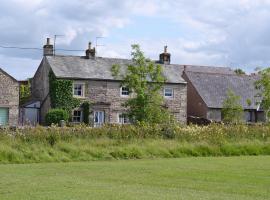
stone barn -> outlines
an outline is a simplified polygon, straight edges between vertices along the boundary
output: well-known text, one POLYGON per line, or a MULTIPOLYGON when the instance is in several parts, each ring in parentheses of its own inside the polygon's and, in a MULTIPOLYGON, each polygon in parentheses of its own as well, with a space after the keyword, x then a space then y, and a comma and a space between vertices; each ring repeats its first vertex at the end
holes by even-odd
POLYGON ((0 126, 16 126, 18 125, 19 115, 19 85, 18 81, 2 69, 0 67, 0 126))

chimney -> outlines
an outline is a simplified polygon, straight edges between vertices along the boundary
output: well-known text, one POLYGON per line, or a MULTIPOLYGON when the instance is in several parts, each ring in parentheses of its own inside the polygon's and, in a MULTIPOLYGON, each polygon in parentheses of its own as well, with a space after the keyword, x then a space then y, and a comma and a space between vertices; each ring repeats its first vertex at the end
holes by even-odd
POLYGON ((164 46, 164 52, 160 54, 160 58, 159 62, 163 64, 170 64, 170 62, 171 54, 167 52, 167 46, 164 46))
POLYGON ((43 47, 43 55, 46 56, 53 56, 53 45, 50 44, 50 38, 47 38, 47 42, 43 47))
POLYGON ((89 42, 88 47, 89 48, 85 51, 86 55, 86 58, 89 59, 91 58, 92 59, 96 58, 95 57, 96 52, 95 48, 91 48, 91 42, 89 42))

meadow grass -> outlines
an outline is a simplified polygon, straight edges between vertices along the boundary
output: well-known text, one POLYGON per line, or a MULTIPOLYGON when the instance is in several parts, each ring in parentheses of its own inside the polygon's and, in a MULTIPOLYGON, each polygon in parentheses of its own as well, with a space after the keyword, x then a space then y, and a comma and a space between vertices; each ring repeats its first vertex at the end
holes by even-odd
POLYGON ((151 158, 176 158, 192 156, 194 157, 219 156, 261 155, 270 155, 270 127, 265 125, 245 126, 247 125, 233 125, 229 126, 221 125, 212 125, 203 127, 195 126, 151 126, 146 124, 138 126, 119 126, 113 125, 100 128, 92 128, 84 126, 68 127, 63 128, 55 127, 51 127, 47 128, 43 127, 19 129, 14 131, 7 129, 0 130, 0 163, 27 163, 50 162, 89 161, 96 160, 138 159, 151 158))
MULTIPOLYGON (((11 200, 24 200, 71 199, 75 200, 88 199, 110 199, 147 200, 151 199, 158 200, 171 199, 196 200, 200 199, 209 200, 217 200, 215 199, 230 200, 234 199, 241 200, 265 200, 270 198, 270 156, 243 156, 238 157, 193 157, 177 159, 152 159, 85 162, 55 163, 29 164, 0 164, 0 199, 11 200)), ((102 142, 100 145, 106 144, 102 142)), ((71 151, 67 149, 64 151, 71 151)))

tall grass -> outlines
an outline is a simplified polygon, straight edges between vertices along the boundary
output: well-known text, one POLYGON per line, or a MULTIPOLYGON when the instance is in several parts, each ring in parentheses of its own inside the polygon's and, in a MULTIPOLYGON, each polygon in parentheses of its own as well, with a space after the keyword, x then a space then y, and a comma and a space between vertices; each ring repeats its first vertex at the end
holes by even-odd
POLYGON ((179 126, 175 125, 171 126, 142 124, 135 126, 130 125, 126 126, 109 125, 99 128, 93 128, 84 126, 66 127, 62 128, 58 127, 47 127, 27 128, 15 130, 4 129, 0 130, 0 163, 18 163, 41 162, 57 162, 80 161, 98 160, 119 159, 138 159, 143 158, 201 156, 227 156, 250 155, 270 155, 270 126, 264 125, 256 125, 252 126, 240 125, 223 125, 213 124, 205 127, 193 126, 179 126))

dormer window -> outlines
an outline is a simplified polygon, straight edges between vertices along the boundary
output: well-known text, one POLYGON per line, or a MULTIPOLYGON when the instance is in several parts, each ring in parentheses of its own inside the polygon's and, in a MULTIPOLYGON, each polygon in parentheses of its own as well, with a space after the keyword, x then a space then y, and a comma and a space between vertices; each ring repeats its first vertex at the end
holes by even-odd
POLYGON ((120 90, 121 97, 122 96, 126 97, 129 96, 130 92, 128 87, 124 86, 122 86, 120 90))
POLYGON ((78 97, 84 97, 85 84, 83 83, 75 82, 73 85, 73 96, 78 97))

